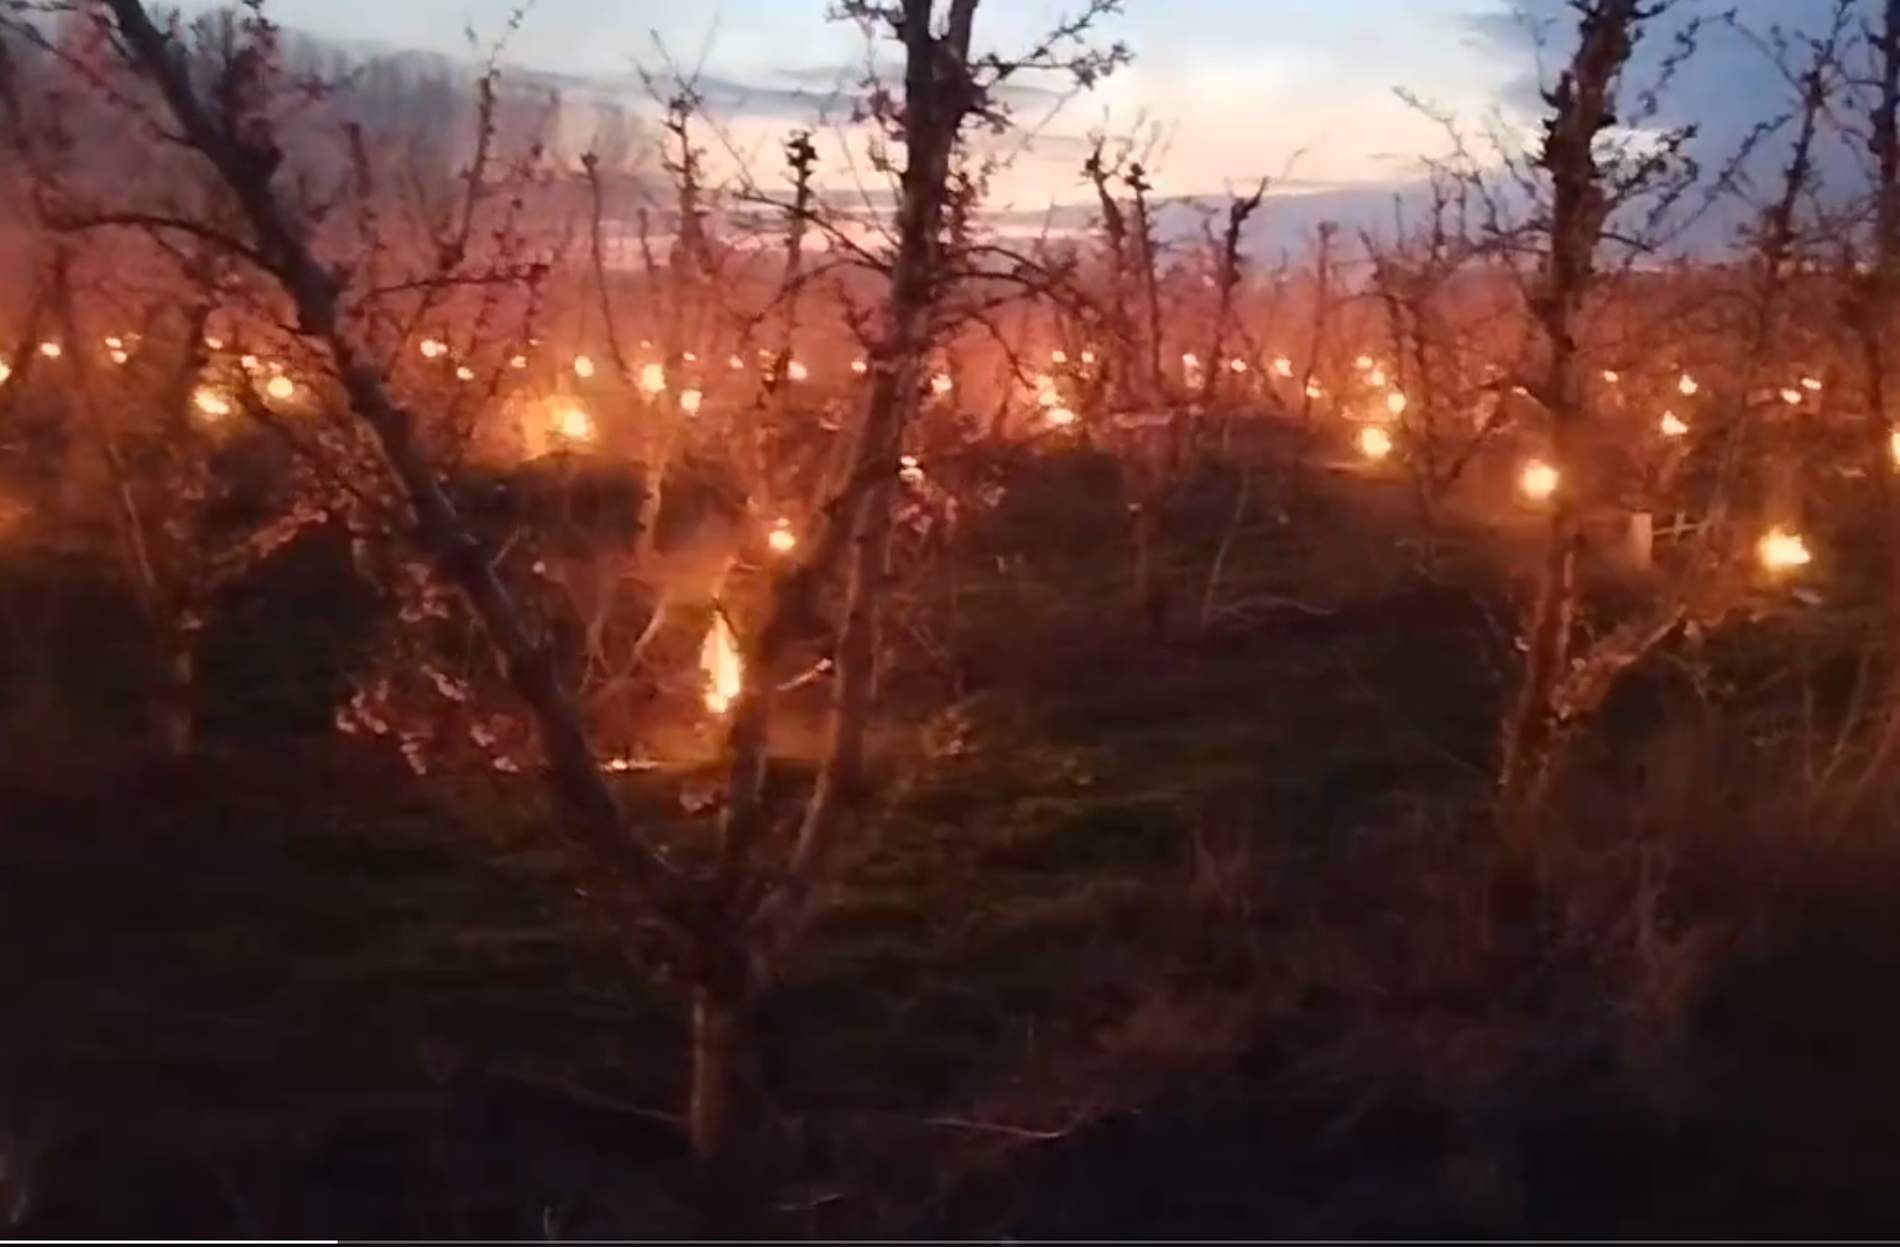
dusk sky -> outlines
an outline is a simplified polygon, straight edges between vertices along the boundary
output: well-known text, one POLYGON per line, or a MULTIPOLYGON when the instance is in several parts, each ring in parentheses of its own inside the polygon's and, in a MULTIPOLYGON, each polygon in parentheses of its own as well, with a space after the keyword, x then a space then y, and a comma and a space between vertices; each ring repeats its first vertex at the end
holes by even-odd
MULTIPOLYGON (((1126 14, 1106 24, 1103 36, 1124 41, 1137 53, 1135 63, 1092 94, 1069 103, 1051 129, 1074 136, 1108 121, 1111 129, 1128 129, 1144 117, 1166 131, 1158 179, 1167 191, 1200 192, 1291 168, 1296 178, 1324 183, 1391 178, 1437 136, 1392 93, 1400 84, 1464 113, 1486 108, 1517 67, 1481 40, 1469 19, 1500 7, 1489 0, 1129 0, 1126 14)), ((657 32, 677 58, 691 62, 708 47, 707 72, 755 92, 722 100, 726 121, 749 140, 783 131, 787 115, 775 92, 796 87, 825 94, 863 61, 863 38, 853 25, 825 21, 826 0, 541 0, 509 48, 509 60, 533 69, 602 76, 625 75, 635 61, 654 62, 651 32, 657 32)), ((488 38, 500 30, 513 0, 409 0, 374 5, 341 0, 274 0, 269 10, 287 25, 350 39, 459 54, 466 25, 488 38)), ((990 0, 979 11, 979 38, 995 48, 1018 47, 1071 6, 1058 0, 990 0)), ((1066 154, 1015 180, 1015 195, 1066 198, 1073 194, 1072 161, 1066 154)))
MULTIPOLYGON (((1559 0, 1129 0, 1124 14, 1103 24, 1102 37, 1126 42, 1136 61, 1092 93, 1072 99, 997 187, 992 206, 1032 211, 1082 197, 1077 143, 1092 128, 1127 134, 1144 120, 1158 136, 1155 178, 1163 194, 1215 194, 1265 174, 1280 178, 1282 191, 1347 190, 1403 181, 1416 172, 1419 155, 1443 148, 1442 132, 1396 97, 1401 86, 1473 125, 1499 106, 1531 100, 1537 62, 1515 11, 1555 12, 1559 0)), ((737 149, 769 164, 787 127, 814 119, 815 102, 854 82, 865 59, 864 41, 856 26, 826 20, 827 0, 539 0, 507 50, 507 63, 526 69, 618 83, 629 102, 640 102, 632 66, 657 64, 653 34, 689 67, 703 57, 709 102, 737 149)), ((272 0, 270 11, 286 25, 365 44, 467 55, 466 28, 486 42, 499 33, 516 0, 272 0)), ((1706 127, 1737 133, 1774 106, 1778 85, 1756 51, 1717 34, 1679 88, 1706 127)), ((1018 48, 1074 5, 1072 0, 988 0, 978 11, 979 42, 998 49, 1018 48)), ((1741 13, 1756 28, 1813 18, 1819 0, 1742 0, 1741 13)), ((839 132, 820 127, 820 142, 835 158, 839 132)), ((1685 12, 1731 7, 1686 0, 1685 12)), ((1041 107, 1023 107, 1018 119, 1040 120, 1041 107)))

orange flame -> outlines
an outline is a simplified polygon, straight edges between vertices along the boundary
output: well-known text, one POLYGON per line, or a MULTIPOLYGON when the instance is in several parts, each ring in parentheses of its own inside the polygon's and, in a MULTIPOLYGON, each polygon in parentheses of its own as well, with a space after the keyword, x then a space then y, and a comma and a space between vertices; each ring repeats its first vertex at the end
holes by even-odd
POLYGON ((702 644, 700 666, 706 680, 705 704, 712 713, 724 715, 742 690, 743 682, 742 661, 732 633, 723 612, 715 612, 712 623, 702 644))

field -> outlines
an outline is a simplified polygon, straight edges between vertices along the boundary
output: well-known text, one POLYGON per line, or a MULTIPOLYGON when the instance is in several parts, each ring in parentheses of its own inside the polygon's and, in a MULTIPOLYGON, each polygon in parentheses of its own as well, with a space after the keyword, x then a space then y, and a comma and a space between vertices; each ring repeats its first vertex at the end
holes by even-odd
POLYGON ((1879 989, 1900 951, 1900 184, 1900 4, 1829 0, 1791 29, 1677 0, 1574 0, 1533 38, 1547 83, 1475 126, 1406 94, 1439 143, 1371 217, 1267 234, 1351 194, 1250 176, 1216 195, 1164 193, 1162 129, 1050 131, 1061 108, 1130 69, 1117 0, 1088 0, 1016 49, 999 0, 840 0, 828 25, 863 37, 842 117, 776 129, 815 97, 788 88, 746 148, 720 111, 745 108, 718 67, 682 68, 657 32, 636 103, 506 56, 525 9, 470 61, 382 53, 279 27, 262 3, 175 18, 135 0, 0 7, 0 473, 0 1227, 26 1237, 727 1238, 1722 1238, 1900 1233, 1897 1012, 1879 989), (1713 43, 1779 92, 1747 133, 1678 76, 1713 43), (1000 199, 1036 150, 1066 179, 1040 222, 1000 199))

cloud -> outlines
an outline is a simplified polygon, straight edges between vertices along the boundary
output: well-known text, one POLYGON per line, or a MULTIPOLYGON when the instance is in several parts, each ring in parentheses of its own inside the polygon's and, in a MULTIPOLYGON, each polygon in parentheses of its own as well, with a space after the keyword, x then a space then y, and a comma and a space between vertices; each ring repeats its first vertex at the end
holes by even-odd
MULTIPOLYGON (((1786 123, 1796 104, 1795 89, 1764 47, 1780 41, 1790 49, 1795 71, 1805 67, 1807 38, 1821 34, 1834 5, 1819 0, 1719 0, 1686 0, 1652 22, 1635 49, 1623 83, 1623 117, 1656 131, 1695 127, 1688 153, 1709 173, 1729 166, 1764 123, 1782 122, 1778 130, 1757 144, 1740 171, 1757 197, 1772 191, 1788 158, 1793 128, 1786 123), (1679 41, 1697 20, 1693 51, 1650 105, 1641 94, 1657 87, 1666 61, 1680 50, 1679 41)), ((1528 118, 1543 113, 1542 89, 1576 45, 1576 18, 1567 0, 1495 0, 1493 7, 1469 14, 1463 21, 1469 45, 1518 68, 1502 85, 1495 101, 1505 112, 1528 118)), ((1838 132, 1825 126, 1813 152, 1820 185, 1833 198, 1853 193, 1864 177, 1860 157, 1838 132)), ((1729 234, 1749 213, 1740 204, 1726 204, 1696 231, 1704 239, 1716 230, 1729 234)))

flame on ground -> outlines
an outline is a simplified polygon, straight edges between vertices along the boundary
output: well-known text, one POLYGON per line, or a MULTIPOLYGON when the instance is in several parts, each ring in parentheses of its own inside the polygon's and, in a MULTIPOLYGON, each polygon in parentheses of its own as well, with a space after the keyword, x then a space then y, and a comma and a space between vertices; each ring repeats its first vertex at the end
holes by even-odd
POLYGON ((1776 526, 1763 535, 1757 546, 1758 557, 1763 566, 1771 572, 1785 571, 1808 565, 1812 560, 1812 555, 1801 535, 1776 526))
POLYGON ((711 625, 702 644, 700 663, 707 685, 704 702, 712 713, 724 715, 737 698, 743 686, 742 662, 733 634, 723 612, 715 611, 711 625))

